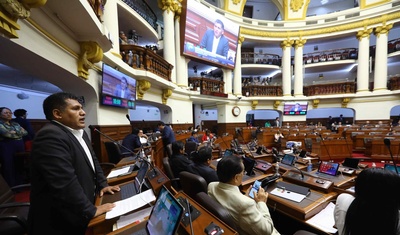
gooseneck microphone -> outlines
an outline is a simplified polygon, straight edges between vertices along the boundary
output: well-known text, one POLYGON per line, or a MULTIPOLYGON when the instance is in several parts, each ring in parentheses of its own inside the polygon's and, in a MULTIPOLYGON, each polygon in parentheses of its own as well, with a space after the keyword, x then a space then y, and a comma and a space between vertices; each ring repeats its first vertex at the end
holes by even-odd
POLYGON ((301 180, 304 180, 304 175, 302 171, 303 170, 301 170, 297 167, 295 165, 291 166, 296 169, 300 172, 301 176, 301 180))
POLYGON ((112 142, 117 144, 117 145, 130 153, 133 153, 131 154, 139 156, 140 151, 137 153, 139 154, 137 154, 130 149, 121 144, 117 141, 116 141, 96 128, 94 126, 90 125, 89 124, 88 128, 95 132, 97 132, 103 136, 108 139, 112 142))
POLYGON ((387 147, 389 151, 394 167, 397 174, 399 174, 397 167, 397 165, 394 160, 394 158, 392 154, 391 148, 390 147, 391 143, 390 139, 386 138, 384 138, 384 143, 387 147))
POLYGON ((331 157, 328 149, 321 134, 319 132, 319 136, 321 139, 321 141, 324 146, 329 158, 329 161, 332 162, 333 161, 331 157))
POLYGON ((128 114, 126 114, 126 118, 127 118, 129 122, 131 122, 130 117, 130 115, 128 114))
POLYGON ((346 131, 347 130, 343 131, 342 135, 345 141, 348 153, 349 153, 349 156, 351 159, 352 155, 352 151, 350 151, 347 140, 346 131))

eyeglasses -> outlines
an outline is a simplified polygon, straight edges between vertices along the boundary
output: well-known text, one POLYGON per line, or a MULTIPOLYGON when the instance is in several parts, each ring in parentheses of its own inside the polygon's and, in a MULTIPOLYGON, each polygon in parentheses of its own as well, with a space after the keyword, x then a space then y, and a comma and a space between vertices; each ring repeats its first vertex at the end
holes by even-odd
POLYGON ((7 115, 8 114, 12 114, 12 112, 6 111, 1 113, 7 115))

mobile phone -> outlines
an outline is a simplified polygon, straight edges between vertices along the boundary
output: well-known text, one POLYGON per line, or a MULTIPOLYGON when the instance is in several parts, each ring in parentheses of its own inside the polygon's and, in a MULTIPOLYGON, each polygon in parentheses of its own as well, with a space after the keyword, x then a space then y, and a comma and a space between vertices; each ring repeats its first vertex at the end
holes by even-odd
POLYGON ((250 197, 253 198, 254 198, 254 192, 258 192, 259 188, 261 185, 261 181, 256 180, 253 185, 253 186, 250 191, 249 194, 250 197))

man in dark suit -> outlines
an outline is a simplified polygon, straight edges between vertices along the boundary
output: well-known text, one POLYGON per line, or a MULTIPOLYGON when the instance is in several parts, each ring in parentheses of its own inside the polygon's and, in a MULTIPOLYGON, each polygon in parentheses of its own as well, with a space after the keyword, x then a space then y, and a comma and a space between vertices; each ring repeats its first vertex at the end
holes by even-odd
POLYGON ((218 181, 218 179, 217 172, 213 169, 210 166, 212 158, 212 148, 207 146, 203 146, 205 147, 201 147, 198 151, 192 153, 192 159, 194 163, 190 165, 189 171, 197 175, 199 175, 203 177, 207 183, 208 184, 211 182, 218 181))
POLYGON ((31 184, 30 207, 28 219, 29 223, 29 234, 35 235, 40 234, 65 234, 84 235, 88 224, 92 218, 111 210, 116 205, 109 203, 98 206, 94 205, 96 193, 101 196, 105 193, 113 193, 120 190, 118 186, 109 186, 97 159, 91 147, 88 135, 84 132, 85 122, 85 112, 75 95, 62 92, 51 95, 44 100, 43 107, 46 118, 50 123, 46 124, 37 134, 33 142, 31 157, 31 184))
MULTIPOLYGON (((134 152, 138 150, 138 148, 142 147, 142 145, 140 141, 139 133, 139 129, 137 128, 133 128, 131 134, 129 134, 123 139, 122 144, 125 147, 134 152)), ((123 148, 121 148, 121 151, 124 153, 130 152, 127 149, 123 148)))
POLYGON ((214 29, 212 30, 207 30, 202 39, 200 43, 200 48, 204 48, 208 51, 218 54, 222 56, 227 57, 229 49, 229 43, 227 38, 223 35, 224 31, 224 25, 222 21, 218 19, 217 19, 214 24, 214 29))
POLYGON ((114 91, 114 96, 115 96, 130 100, 132 97, 131 93, 129 89, 129 84, 127 78, 123 77, 121 79, 121 83, 116 85, 116 87, 114 91))

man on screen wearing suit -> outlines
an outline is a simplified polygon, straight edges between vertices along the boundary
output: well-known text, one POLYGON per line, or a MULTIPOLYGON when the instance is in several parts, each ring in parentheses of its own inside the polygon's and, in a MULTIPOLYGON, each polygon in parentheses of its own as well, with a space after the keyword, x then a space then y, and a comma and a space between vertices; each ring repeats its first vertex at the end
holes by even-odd
POLYGON ((119 97, 126 99, 131 99, 131 93, 129 89, 127 78, 123 77, 121 79, 121 84, 117 84, 113 95, 119 97))
POLYGON ((29 225, 28 234, 33 235, 52 234, 65 235, 69 234, 84 235, 90 220, 95 217, 111 210, 116 205, 109 203, 98 206, 94 205, 96 194, 103 196, 104 193, 112 193, 120 190, 118 186, 109 186, 98 161, 94 153, 87 135, 84 131, 85 123, 85 113, 77 97, 69 93, 60 92, 51 95, 44 100, 43 107, 46 118, 49 122, 37 134, 33 142, 31 157, 31 183, 30 206, 28 218, 29 225))
POLYGON ((297 103, 289 110, 292 111, 300 111, 298 112, 302 111, 302 108, 300 104, 298 103, 297 103))
POLYGON ((217 19, 214 24, 214 29, 212 30, 207 30, 202 39, 200 45, 201 48, 205 48, 206 50, 216 54, 218 54, 225 57, 226 58, 228 54, 229 48, 229 43, 227 38, 223 35, 224 31, 224 25, 222 21, 218 19, 217 19))
POLYGON ((261 186, 258 192, 254 192, 254 200, 248 196, 248 191, 245 196, 240 192, 239 187, 242 183, 244 173, 244 165, 241 158, 237 157, 225 157, 220 160, 217 165, 217 174, 220 182, 211 182, 208 186, 208 194, 220 203, 223 207, 227 209, 232 217, 238 229, 237 230, 240 235, 251 235, 255 234, 276 235, 280 234, 275 228, 267 204, 266 205, 268 194, 261 186))

